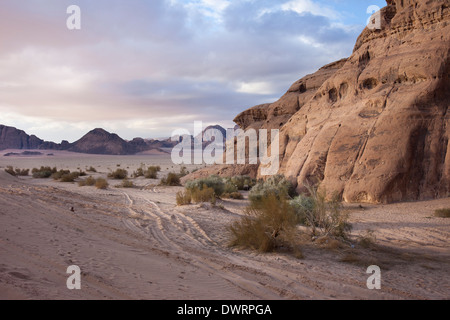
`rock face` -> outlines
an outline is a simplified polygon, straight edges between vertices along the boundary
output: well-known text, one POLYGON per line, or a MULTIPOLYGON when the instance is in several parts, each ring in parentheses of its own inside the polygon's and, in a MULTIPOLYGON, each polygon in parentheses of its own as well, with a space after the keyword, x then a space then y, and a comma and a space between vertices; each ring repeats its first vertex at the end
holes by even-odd
POLYGON ((12 127, 8 127, 0 124, 0 150, 11 149, 37 149, 44 141, 40 139, 33 135, 30 136, 23 131, 12 127))
POLYGON ((127 155, 125 154, 133 153, 132 147, 128 145, 128 143, 116 134, 109 133, 103 129, 98 128, 91 131, 84 136, 80 139, 75 142, 69 147, 68 151, 83 153, 94 154, 127 155))
POLYGON ((339 193, 346 202, 388 202, 445 197, 450 193, 450 150, 449 146, 450 126, 450 12, 448 1, 404 0, 390 0, 380 13, 381 30, 365 29, 357 40, 353 54, 348 58, 324 67, 314 74, 297 81, 280 100, 272 104, 258 106, 243 112, 234 120, 243 128, 269 128, 280 129, 281 172, 296 184, 299 191, 303 190, 304 184, 319 184, 330 193, 339 193))

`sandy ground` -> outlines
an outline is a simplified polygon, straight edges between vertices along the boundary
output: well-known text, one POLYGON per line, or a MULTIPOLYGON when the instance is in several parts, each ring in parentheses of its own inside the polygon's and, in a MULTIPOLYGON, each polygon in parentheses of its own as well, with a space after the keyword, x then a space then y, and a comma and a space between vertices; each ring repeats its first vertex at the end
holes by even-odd
MULTIPOLYGON (((205 299, 209 300, 276 299, 450 299, 450 283, 447 276, 450 265, 450 219, 433 217, 433 211, 438 208, 450 207, 450 199, 383 205, 348 205, 355 238, 370 229, 376 238, 375 246, 368 249, 358 248, 318 248, 313 245, 303 247, 304 259, 298 259, 287 253, 260 254, 228 247, 227 225, 240 217, 247 201, 223 201, 223 209, 204 204, 176 207, 175 196, 180 187, 159 187, 156 180, 135 179, 135 183, 141 188, 127 189, 114 188, 115 182, 106 190, 26 177, 15 178, 0 170, 0 299, 205 299), (366 284, 367 278, 366 269, 371 264, 380 265, 382 272, 382 290, 368 290, 366 284), (82 270, 81 290, 67 290, 67 267, 71 265, 78 265, 82 270)), ((82 157, 56 155, 51 161, 66 164, 70 167, 87 166, 98 160, 99 176, 107 172, 107 167, 122 159, 121 167, 136 165, 143 159, 125 158, 104 160, 109 164, 102 167, 100 158, 90 156, 82 157)), ((31 168, 23 158, 0 160, 0 166, 6 166, 7 160, 22 168, 31 168)), ((164 170, 171 167, 165 159, 152 157, 151 163, 160 161, 164 170)), ((29 159, 30 163, 41 165, 42 159, 29 159)))

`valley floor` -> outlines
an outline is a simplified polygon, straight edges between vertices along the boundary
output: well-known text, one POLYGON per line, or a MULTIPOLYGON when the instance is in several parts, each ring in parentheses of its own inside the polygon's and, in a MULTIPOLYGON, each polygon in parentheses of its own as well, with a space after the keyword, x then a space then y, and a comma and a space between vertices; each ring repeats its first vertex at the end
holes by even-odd
POLYGON ((436 208, 450 207, 450 199, 387 205, 349 205, 354 237, 372 229, 376 238, 377 249, 320 249, 305 245, 303 260, 286 253, 260 254, 228 247, 227 226, 241 216, 246 201, 229 200, 223 202, 223 209, 206 205, 176 206, 175 195, 181 187, 160 187, 143 180, 137 182, 142 188, 128 189, 110 188, 106 190, 31 178, 13 178, 0 169, 0 299, 204 299, 208 300, 275 299, 450 299, 450 284, 448 274, 450 267, 450 219, 433 217, 436 208), (366 284, 369 275, 365 271, 371 263, 381 267, 382 290, 368 290, 366 284), (81 267, 81 290, 67 290, 67 268, 70 264, 81 267))

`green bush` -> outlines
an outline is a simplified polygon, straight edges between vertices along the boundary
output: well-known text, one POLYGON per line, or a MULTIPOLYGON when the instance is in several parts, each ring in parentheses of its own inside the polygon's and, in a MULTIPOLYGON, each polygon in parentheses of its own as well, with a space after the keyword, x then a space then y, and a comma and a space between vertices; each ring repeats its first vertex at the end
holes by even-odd
POLYGON ((314 202, 313 198, 312 198, 302 194, 289 201, 290 204, 297 216, 299 221, 299 224, 306 225, 307 223, 307 216, 312 214, 315 205, 314 202))
POLYGON ((99 178, 96 180, 95 187, 98 189, 107 189, 109 185, 107 181, 103 178, 99 178))
POLYGON ((186 190, 185 191, 181 191, 177 192, 176 197, 176 201, 178 206, 188 205, 191 204, 192 201, 192 197, 190 191, 186 190))
MULTIPOLYGON (((348 212, 344 211, 339 196, 334 196, 331 200, 327 200, 326 193, 324 190, 320 191, 315 188, 307 186, 308 191, 312 200, 313 206, 313 210, 304 210, 306 223, 311 229, 312 236, 332 236, 347 239, 347 234, 352 228, 348 220, 349 217, 348 212)), ((309 205, 308 201, 305 200, 304 202, 309 205)))
POLYGON ((186 184, 186 189, 191 190, 195 188, 201 190, 205 187, 213 189, 216 196, 217 197, 221 197, 225 190, 225 186, 224 179, 214 175, 207 178, 197 179, 198 180, 188 181, 186 184))
POLYGON ((108 178, 119 180, 122 180, 128 177, 128 171, 124 169, 116 169, 116 170, 108 174, 108 178))
POLYGON ((231 234, 231 240, 230 245, 239 247, 248 248, 264 252, 270 252, 281 247, 290 248, 300 256, 296 233, 297 218, 295 212, 286 199, 275 194, 269 194, 260 200, 262 205, 256 206, 252 204, 245 210, 245 216, 228 227, 231 234))
POLYGON ((224 189, 223 193, 225 194, 229 194, 233 193, 238 192, 239 189, 238 188, 236 185, 232 183, 230 179, 226 179, 225 182, 224 189))
POLYGON ((235 176, 227 179, 232 185, 236 186, 238 190, 248 190, 255 186, 256 182, 256 180, 251 178, 248 176, 235 176))
POLYGON ((251 190, 249 194, 249 200, 253 203, 261 203, 261 200, 271 194, 276 196, 279 198, 287 198, 296 196, 295 190, 292 184, 282 175, 276 175, 270 177, 264 181, 259 181, 251 190))
POLYGON ((41 169, 35 168, 32 169, 32 174, 33 178, 50 178, 52 175, 53 174, 57 172, 57 171, 56 167, 53 168, 41 166, 41 169))
POLYGON ((180 178, 178 174, 170 172, 167 177, 162 179, 161 180, 160 184, 162 185, 169 186, 177 186, 181 185, 180 180, 180 178))

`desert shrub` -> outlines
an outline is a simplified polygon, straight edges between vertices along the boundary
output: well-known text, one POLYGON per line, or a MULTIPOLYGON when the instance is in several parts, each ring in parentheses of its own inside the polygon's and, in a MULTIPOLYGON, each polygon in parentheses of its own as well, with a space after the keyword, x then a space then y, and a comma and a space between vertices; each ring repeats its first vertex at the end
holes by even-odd
MULTIPOLYGON (((348 222, 349 217, 348 212, 344 211, 339 196, 334 196, 331 200, 327 200, 326 193, 325 191, 320 191, 316 188, 307 186, 307 188, 313 203, 313 210, 304 210, 306 224, 310 227, 312 236, 332 236, 342 238, 347 238, 347 233, 351 230, 351 226, 348 222)), ((308 203, 305 199, 304 203, 308 203)))
POLYGON ((157 175, 160 170, 161 170, 159 166, 151 166, 149 167, 148 167, 144 174, 145 178, 148 179, 156 179, 158 178, 157 175))
POLYGON ((210 188, 206 186, 204 186, 200 189, 195 187, 195 188, 186 191, 190 192, 191 196, 193 202, 196 203, 210 202, 211 204, 215 204, 216 202, 216 196, 213 188, 210 188))
POLYGON ((186 190, 184 191, 179 191, 176 195, 176 201, 178 206, 188 205, 191 204, 192 200, 192 197, 190 191, 186 190))
POLYGON ((312 198, 302 194, 289 201, 290 204, 297 216, 299 223, 299 224, 306 225, 307 223, 307 216, 312 214, 312 213, 314 209, 314 201, 312 198))
POLYGON ((16 176, 16 172, 12 166, 7 166, 6 170, 5 168, 5 172, 6 172, 11 175, 14 176, 16 176))
POLYGON ((90 172, 96 173, 98 171, 92 166, 91 166, 85 171, 90 172))
POLYGON ((256 184, 256 180, 251 178, 247 176, 235 176, 230 178, 229 179, 230 183, 236 186, 238 190, 248 190, 252 188, 256 184))
POLYGON ((21 169, 17 168, 15 169, 11 166, 7 166, 6 170, 4 171, 13 176, 28 176, 30 170, 28 169, 21 169))
POLYGON ((27 169, 22 169, 16 168, 15 171, 16 175, 19 176, 27 176, 29 175, 29 171, 31 170, 27 169))
POLYGON ((107 181, 103 178, 98 178, 95 183, 95 187, 98 189, 107 189, 109 185, 107 181))
POLYGON ((211 177, 205 178, 189 181, 186 184, 186 189, 191 190, 195 188, 201 190, 204 188, 211 188, 213 189, 216 196, 217 197, 221 197, 221 196, 224 192, 225 188, 225 184, 223 179, 218 176, 212 175, 211 177))
POLYGON ((116 169, 116 170, 111 172, 108 174, 108 178, 119 180, 122 180, 128 177, 128 171, 124 169, 116 169))
POLYGON ((57 170, 55 166, 54 168, 41 166, 41 169, 35 168, 32 169, 32 174, 33 178, 47 178, 51 177, 51 175, 57 172, 57 170))
MULTIPOLYGON (((232 193, 238 192, 239 189, 238 188, 235 184, 232 183, 230 179, 226 179, 225 182, 223 194, 227 194, 228 195, 232 193)), ((223 196, 225 197, 227 196, 223 196)))
POLYGON ((277 196, 279 198, 285 198, 292 197, 296 195, 295 190, 290 182, 282 175, 276 175, 270 177, 264 181, 259 181, 251 190, 249 194, 249 199, 253 204, 261 203, 262 199, 266 198, 270 194, 277 196))
POLYGON ((296 232, 297 218, 295 212, 286 199, 275 194, 268 194, 267 197, 261 198, 262 206, 256 206, 252 204, 245 210, 245 216, 228 227, 231 234, 231 240, 230 245, 239 247, 248 248, 264 252, 271 252, 278 248, 283 247, 289 248, 298 253, 298 244, 296 238, 296 232))
POLYGON ((170 186, 179 186, 180 184, 180 178, 178 174, 171 172, 166 176, 168 177, 161 179, 160 185, 170 186))
POLYGON ((96 182, 96 180, 91 176, 89 176, 89 177, 83 180, 80 180, 78 184, 80 185, 78 186, 94 186, 96 182))
POLYGON ((57 172, 56 172, 51 175, 51 178, 54 180, 59 180, 61 179, 63 175, 67 175, 71 173, 70 172, 69 170, 61 170, 57 172))
POLYGON ((435 210, 434 215, 437 217, 446 218, 450 218, 450 208, 443 208, 445 209, 441 209, 435 210))
POLYGON ((360 236, 359 240, 358 241, 359 245, 364 248, 369 248, 376 242, 376 238, 373 230, 366 230, 364 234, 360 236))
POLYGON ((132 176, 136 178, 139 177, 144 176, 144 168, 141 164, 141 168, 140 166, 136 171, 134 171, 132 176))
POLYGON ((87 175, 86 172, 80 170, 78 173, 79 178, 80 177, 83 177, 87 175))
POLYGON ((237 191, 238 192, 224 193, 222 196, 222 198, 231 199, 240 200, 244 199, 244 197, 241 193, 237 191))
POLYGON ((116 187, 123 188, 134 188, 135 186, 133 182, 134 181, 131 181, 126 178, 122 181, 123 182, 116 187))
POLYGON ((189 170, 188 172, 187 167, 184 166, 180 168, 180 171, 179 176, 182 177, 183 177, 189 174, 189 170))
POLYGON ((71 173, 67 173, 62 175, 60 179, 61 182, 73 182, 79 177, 80 173, 78 172, 73 172, 71 173))

